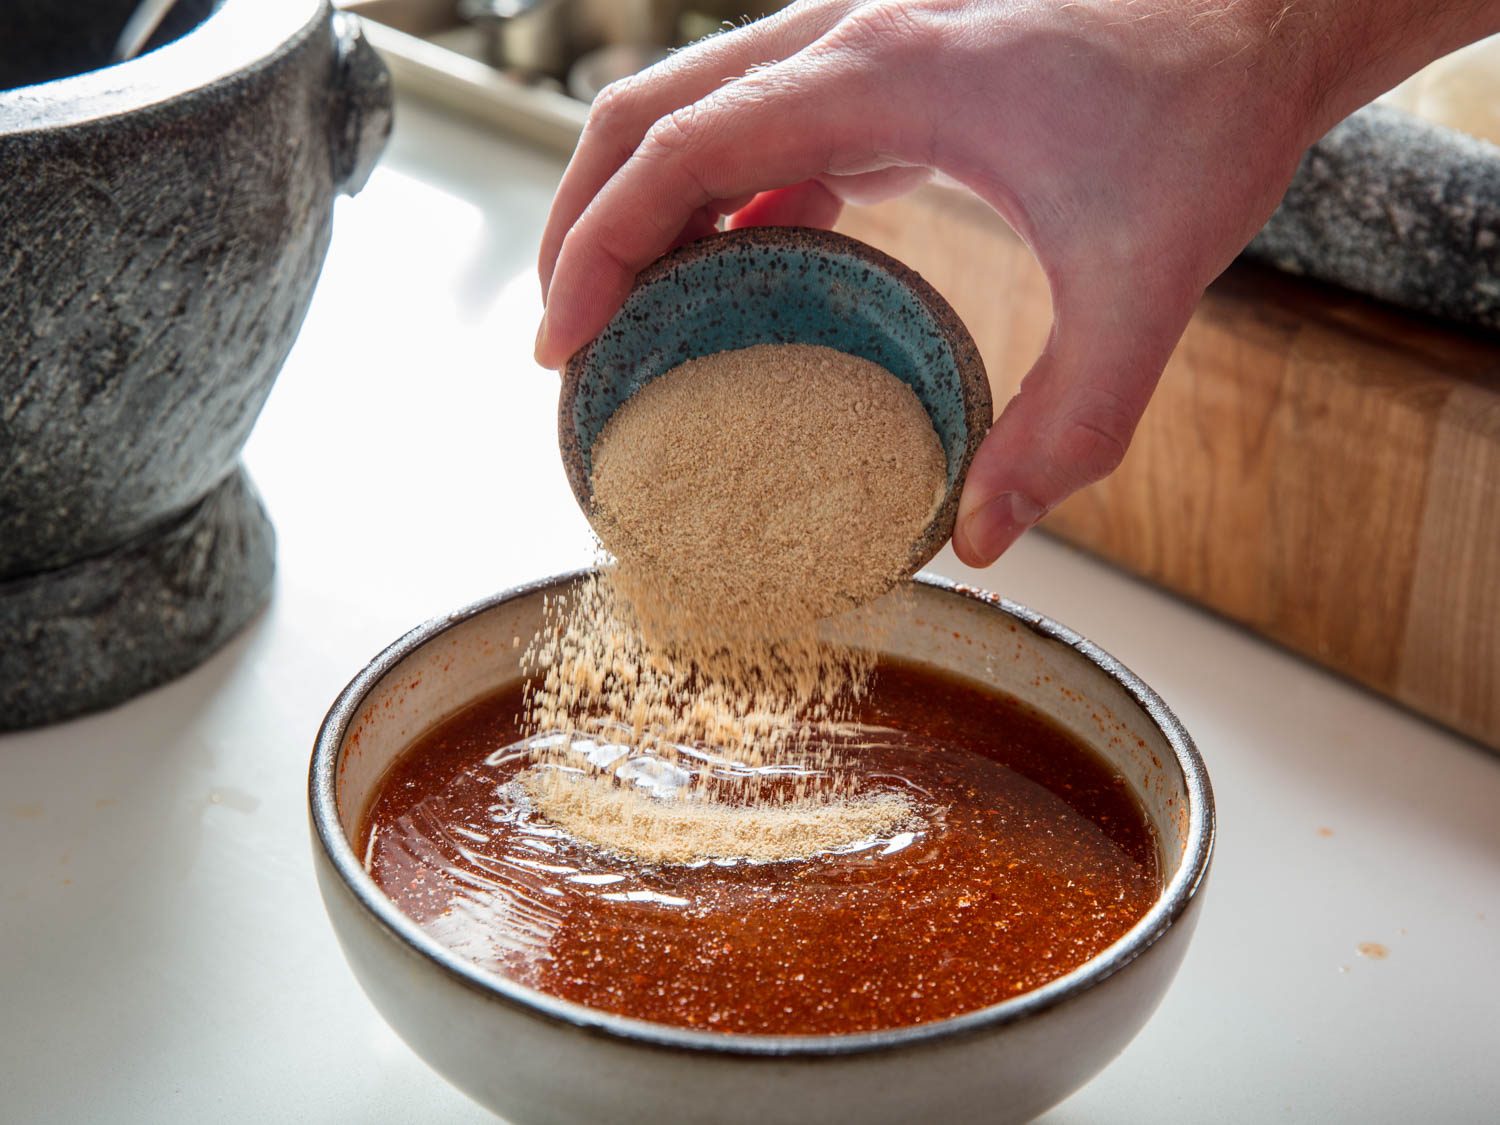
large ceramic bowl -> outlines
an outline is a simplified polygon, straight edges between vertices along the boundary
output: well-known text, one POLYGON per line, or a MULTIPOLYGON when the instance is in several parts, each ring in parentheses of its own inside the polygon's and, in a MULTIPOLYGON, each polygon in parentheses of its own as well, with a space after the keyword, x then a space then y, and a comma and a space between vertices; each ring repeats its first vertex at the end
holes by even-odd
POLYGON ((1110 1061, 1146 1022, 1170 983, 1189 942, 1215 835, 1212 797, 1202 761, 1185 731, 1155 693, 1111 657, 1064 627, 989 594, 922 577, 908 597, 885 599, 870 610, 887 618, 887 652, 980 680, 1042 708, 1120 770, 1146 809, 1160 842, 1164 887, 1154 906, 1126 935, 1088 963, 1033 992, 956 1018, 892 1031, 819 1037, 767 1037, 685 1030, 602 1013, 542 994, 474 965, 443 946, 400 912, 367 875, 349 839, 391 760, 432 725, 519 675, 514 636, 529 637, 542 622, 542 601, 578 581, 576 574, 511 591, 411 631, 371 662, 340 695, 319 732, 311 767, 310 797, 317 876, 330 918, 354 973, 383 1016, 428 1063, 470 1096, 518 1125, 705 1121, 770 1125, 777 1122, 942 1123, 1016 1121, 1034 1116, 1074 1091, 1110 1061))
POLYGON ((390 86, 383 66, 358 33, 358 22, 321 0, 178 0, 145 55, 111 66, 111 51, 137 0, 7 0, 0 21, 0 510, 0 730, 46 722, 114 703, 191 668, 247 621, 270 592, 273 531, 239 462, 239 453, 301 325, 329 242, 334 198, 364 184, 390 128, 390 86))

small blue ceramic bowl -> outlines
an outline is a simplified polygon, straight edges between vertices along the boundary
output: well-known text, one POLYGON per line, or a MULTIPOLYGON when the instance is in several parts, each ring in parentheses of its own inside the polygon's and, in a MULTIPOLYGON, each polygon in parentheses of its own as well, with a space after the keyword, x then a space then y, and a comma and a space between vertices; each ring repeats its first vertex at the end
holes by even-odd
POLYGON ((927 411, 946 453, 948 484, 943 504, 913 549, 911 572, 925 564, 951 535, 964 476, 993 416, 986 372, 974 342, 952 307, 916 272, 860 241, 835 233, 807 228, 761 227, 723 233, 683 246, 643 271, 623 305, 600 334, 565 364, 559 414, 559 441, 571 486, 585 513, 591 513, 591 448, 614 411, 648 382, 685 361, 705 355, 767 343, 800 343, 827 346, 876 362, 910 385, 927 411))

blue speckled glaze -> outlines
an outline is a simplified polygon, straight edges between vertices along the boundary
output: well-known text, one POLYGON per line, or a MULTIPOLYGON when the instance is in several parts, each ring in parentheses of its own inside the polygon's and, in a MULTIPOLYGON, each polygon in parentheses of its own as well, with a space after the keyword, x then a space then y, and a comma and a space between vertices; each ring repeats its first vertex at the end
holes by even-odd
POLYGON ((586 471, 591 473, 590 447, 616 409, 646 383, 690 358, 765 343, 805 343, 831 347, 877 362, 912 387, 928 413, 945 450, 950 487, 957 480, 969 435, 958 363, 949 342, 931 312, 903 280, 855 255, 820 247, 766 246, 747 241, 726 241, 718 252, 689 259, 636 287, 590 349, 578 374, 578 390, 573 407, 573 424, 586 471))

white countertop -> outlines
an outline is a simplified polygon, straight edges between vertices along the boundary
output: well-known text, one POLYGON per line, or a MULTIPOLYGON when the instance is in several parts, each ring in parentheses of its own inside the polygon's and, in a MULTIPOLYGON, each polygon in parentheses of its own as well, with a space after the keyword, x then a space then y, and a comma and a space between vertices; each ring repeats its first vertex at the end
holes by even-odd
MULTIPOLYGON (((117 710, 41 731, 0 737, 0 1121, 424 1122, 493 1120, 438 1078, 387 1028, 357 987, 327 926, 311 871, 303 784, 314 731, 333 696, 369 657, 413 624, 501 588, 588 561, 588 538, 555 449, 556 378, 529 359, 539 300, 532 264, 536 238, 561 167, 554 160, 404 103, 389 153, 360 198, 340 201, 332 249, 306 325, 246 453, 280 534, 278 584, 267 612, 202 668, 117 710)), ((1500 1093, 1500 759, 1217 620, 1040 535, 1030 535, 993 570, 976 576, 945 553, 934 569, 967 577, 1068 623, 1118 656, 1163 694, 1199 742, 1217 792, 1222 834, 1201 925, 1180 977, 1147 1030, 1095 1081, 1045 1121, 1494 1121, 1500 1093), (1385 947, 1384 960, 1360 955, 1361 942, 1385 947)))

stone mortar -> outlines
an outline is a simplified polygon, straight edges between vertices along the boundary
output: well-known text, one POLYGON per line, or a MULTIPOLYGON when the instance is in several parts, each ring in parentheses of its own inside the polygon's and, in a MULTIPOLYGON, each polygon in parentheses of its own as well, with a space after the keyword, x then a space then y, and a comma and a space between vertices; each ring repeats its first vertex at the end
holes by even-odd
POLYGON ((107 67, 109 47, 135 0, 21 0, 11 26, 24 37, 0 44, 0 83, 41 82, 0 92, 0 356, 0 729, 36 725, 116 703, 193 667, 250 619, 270 591, 273 535, 263 509, 238 466, 241 448, 301 325, 327 248, 334 197, 361 188, 390 131, 388 75, 351 18, 316 0, 182 0, 145 55, 121 66, 107 67))

